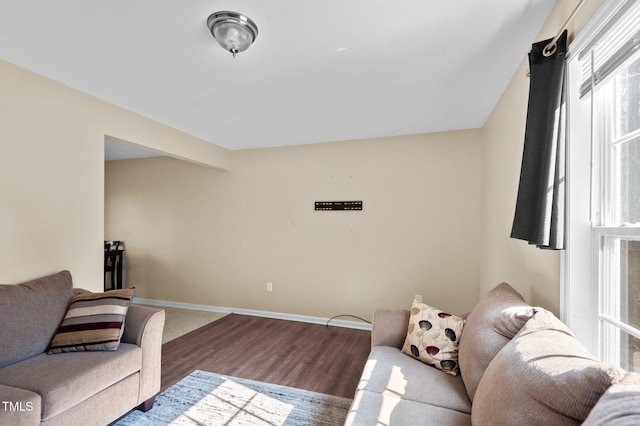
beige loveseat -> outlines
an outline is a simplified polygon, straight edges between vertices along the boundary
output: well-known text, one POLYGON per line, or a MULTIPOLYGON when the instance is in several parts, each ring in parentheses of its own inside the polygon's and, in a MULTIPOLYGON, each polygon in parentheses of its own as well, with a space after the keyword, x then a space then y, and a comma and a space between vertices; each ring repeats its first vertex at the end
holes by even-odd
POLYGON ((410 312, 402 310, 377 310, 374 315, 371 352, 365 367, 345 425, 513 425, 569 425, 583 423, 587 425, 640 425, 640 374, 626 372, 595 360, 563 323, 546 310, 529 306, 517 292, 505 282, 490 291, 467 317, 459 342, 458 359, 460 374, 456 376, 445 373, 401 352, 407 332, 410 312))
POLYGON ((0 425, 106 425, 134 408, 150 409, 160 388, 160 364, 162 333, 164 325, 164 311, 132 305, 127 310, 123 336, 117 350, 48 354, 48 348, 66 312, 73 295, 82 291, 74 290, 69 271, 62 272, 17 285, 0 285, 0 425))

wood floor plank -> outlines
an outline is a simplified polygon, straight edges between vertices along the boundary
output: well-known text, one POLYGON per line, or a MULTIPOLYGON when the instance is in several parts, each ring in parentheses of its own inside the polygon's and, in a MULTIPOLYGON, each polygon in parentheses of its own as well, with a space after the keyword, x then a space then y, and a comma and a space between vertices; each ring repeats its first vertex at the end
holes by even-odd
POLYGON ((162 390, 166 389, 196 369, 309 390, 344 397, 352 398, 370 350, 370 332, 366 331, 243 315, 232 314, 164 344, 162 348, 162 390))

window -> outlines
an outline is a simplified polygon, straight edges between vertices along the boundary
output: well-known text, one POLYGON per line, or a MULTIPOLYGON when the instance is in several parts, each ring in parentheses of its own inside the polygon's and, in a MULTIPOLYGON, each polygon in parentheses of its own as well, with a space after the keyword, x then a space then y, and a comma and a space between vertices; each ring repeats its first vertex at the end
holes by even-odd
POLYGON ((563 318, 581 340, 602 360, 629 370, 640 371, 640 5, 633 1, 615 1, 604 4, 576 41, 576 47, 571 44, 568 63, 569 153, 567 234, 568 242, 564 262, 563 292, 561 300, 563 318))
POLYGON ((598 297, 599 347, 602 360, 621 366, 626 369, 640 371, 640 113, 639 109, 640 75, 640 55, 636 54, 614 72, 608 82, 594 91, 593 113, 595 150, 594 156, 599 167, 595 167, 592 180, 596 195, 596 204, 592 220, 594 257, 597 267, 598 297))

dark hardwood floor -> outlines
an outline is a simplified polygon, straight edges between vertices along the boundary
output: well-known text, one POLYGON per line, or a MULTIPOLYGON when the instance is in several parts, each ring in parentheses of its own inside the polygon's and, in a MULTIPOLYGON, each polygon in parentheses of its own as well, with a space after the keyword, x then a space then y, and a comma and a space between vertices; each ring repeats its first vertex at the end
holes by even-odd
POLYGON ((266 318, 231 314, 164 344, 162 348, 162 387, 163 391, 196 369, 319 392, 327 394, 352 398, 370 350, 370 332, 366 331, 266 318))

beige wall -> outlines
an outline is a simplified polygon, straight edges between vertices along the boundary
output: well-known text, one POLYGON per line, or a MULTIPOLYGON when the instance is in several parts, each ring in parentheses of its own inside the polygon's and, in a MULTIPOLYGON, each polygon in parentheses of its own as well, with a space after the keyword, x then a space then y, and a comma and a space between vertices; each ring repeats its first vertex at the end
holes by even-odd
POLYGON ((76 285, 97 291, 102 288, 104 192, 104 135, 108 134, 162 150, 171 150, 181 157, 195 159, 211 166, 228 167, 227 151, 153 121, 103 102, 0 60, 0 237, 0 283, 15 283, 64 269, 71 270, 76 285))
POLYGON ((477 301, 478 256, 481 194, 480 153, 477 130, 449 133, 234 152, 234 165, 231 172, 216 171, 169 158, 111 161, 106 165, 106 238, 126 240, 131 285, 135 285, 138 297, 326 317, 345 313, 370 318, 375 307, 408 308, 415 293, 423 295, 425 301, 448 310, 467 311, 477 301), (314 200, 362 200, 365 208, 360 212, 314 212, 314 200), (266 281, 273 281, 273 292, 266 292, 266 281))
MULTIPOLYGON (((529 81, 526 75, 528 61, 526 56, 481 132, 483 143, 482 164, 483 184, 482 235, 480 281, 480 294, 484 293, 501 281, 508 281, 532 304, 542 306, 558 314, 560 300, 560 252, 540 250, 522 241, 509 238, 513 217, 521 164, 529 87, 529 81)), ((575 8, 579 0, 559 1, 535 41, 553 38, 575 8)), ((587 0, 568 27, 570 41, 602 2, 600 0, 587 0)))
MULTIPOLYGON (((532 302, 557 311, 559 303, 559 254, 539 251, 509 237, 521 157, 528 86, 524 60, 483 130, 411 137, 232 153, 9 64, 0 61, 0 236, 0 282, 13 283, 62 269, 71 269, 77 285, 99 291, 102 281, 102 241, 104 237, 134 242, 133 218, 105 227, 103 142, 105 134, 204 164, 233 171, 224 172, 173 160, 150 161, 146 168, 158 167, 149 183, 163 187, 150 193, 166 203, 139 216, 145 233, 156 241, 159 255, 149 254, 150 247, 127 247, 151 268, 130 271, 141 296, 314 315, 349 313, 369 315, 373 306, 405 306, 414 293, 422 293, 427 301, 451 310, 465 310, 483 293, 500 281, 510 281, 532 302), (311 202, 321 198, 336 199, 348 198, 363 199, 366 209, 360 213, 314 213, 311 202), (263 291, 267 280, 274 282, 274 292, 263 291), (392 201, 407 203, 393 208, 392 201), (162 219, 150 230, 154 218, 162 219)), ((538 39, 554 35, 578 0, 559 1, 538 39)), ((601 1, 588 0, 569 30, 574 34, 601 1)), ((137 165, 127 185, 127 191, 144 182, 137 165)), ((136 209, 120 199, 110 210, 136 209)))

